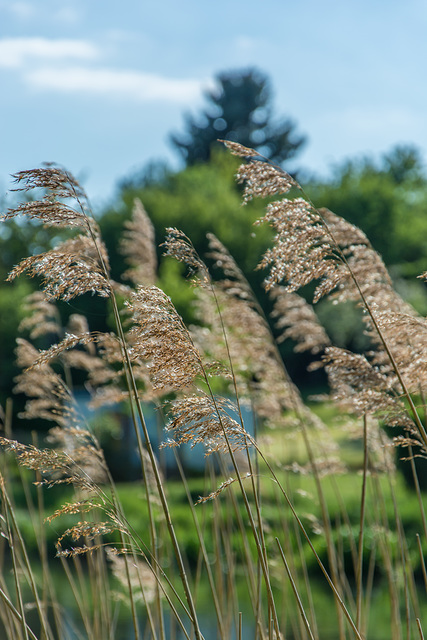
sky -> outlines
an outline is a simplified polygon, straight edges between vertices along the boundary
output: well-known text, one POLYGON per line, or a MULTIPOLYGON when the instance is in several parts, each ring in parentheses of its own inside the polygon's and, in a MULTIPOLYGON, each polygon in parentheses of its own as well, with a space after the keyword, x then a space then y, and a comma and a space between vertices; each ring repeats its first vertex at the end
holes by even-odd
POLYGON ((298 165, 320 176, 330 175, 334 167, 347 159, 370 155, 377 158, 397 144, 416 144, 427 162, 427 0, 283 0, 179 0, 0 0, 0 202, 9 199, 10 174, 48 162, 60 163, 80 179, 96 210, 102 210, 114 197, 118 181, 141 169, 148 161, 165 159, 178 169, 180 160, 168 141, 169 134, 183 132, 183 113, 197 114, 204 106, 203 91, 212 87, 217 72, 256 67, 270 76, 276 117, 292 117, 299 133, 307 135, 307 144, 298 158, 298 165))

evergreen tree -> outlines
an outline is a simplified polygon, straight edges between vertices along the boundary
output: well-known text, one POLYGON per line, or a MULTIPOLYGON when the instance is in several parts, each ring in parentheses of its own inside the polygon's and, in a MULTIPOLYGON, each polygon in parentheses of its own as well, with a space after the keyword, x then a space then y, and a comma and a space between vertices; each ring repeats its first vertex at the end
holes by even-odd
POLYGON ((296 135, 294 122, 289 119, 273 120, 272 94, 268 77, 257 69, 223 72, 216 77, 216 89, 206 92, 205 96, 209 104, 197 118, 190 114, 185 115, 185 135, 174 135, 170 137, 172 143, 182 156, 188 167, 199 162, 206 162, 210 159, 212 149, 218 138, 234 141, 257 150, 274 162, 279 164, 292 157, 298 152, 305 141, 305 137, 296 135))

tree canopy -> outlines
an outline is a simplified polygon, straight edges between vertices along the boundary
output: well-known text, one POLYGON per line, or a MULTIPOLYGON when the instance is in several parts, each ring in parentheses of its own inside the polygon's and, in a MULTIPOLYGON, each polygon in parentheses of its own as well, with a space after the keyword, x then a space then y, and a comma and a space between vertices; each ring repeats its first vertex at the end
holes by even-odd
POLYGON ((304 136, 296 135, 294 122, 289 117, 277 120, 273 118, 272 93, 268 76, 256 69, 221 72, 216 76, 216 87, 205 94, 208 105, 197 117, 190 114, 185 115, 185 132, 181 135, 172 134, 170 140, 188 166, 208 161, 218 138, 234 141, 250 148, 254 148, 275 163, 280 164, 296 155, 305 141, 304 136))
POLYGON ((311 196, 318 206, 324 206, 361 228, 367 235, 373 246, 381 255, 388 266, 399 266, 403 276, 415 277, 425 270, 427 255, 425 240, 427 229, 427 220, 425 214, 427 203, 427 178, 418 150, 411 146, 396 146, 376 163, 370 158, 349 161, 337 167, 333 179, 312 184, 310 190, 311 196))
MULTIPOLYGON (((266 250, 272 237, 271 231, 265 227, 253 227, 253 222, 263 214, 263 203, 259 201, 250 202, 246 207, 241 207, 241 191, 235 180, 235 174, 239 161, 227 153, 214 151, 208 163, 188 167, 176 173, 169 172, 150 181, 142 180, 140 185, 133 181, 122 188, 119 198, 114 207, 104 213, 100 221, 103 236, 109 249, 114 278, 118 276, 124 269, 120 256, 116 254, 114 248, 120 228, 125 218, 129 217, 136 197, 142 201, 154 225, 157 243, 163 243, 166 227, 177 227, 189 236, 198 252, 203 256, 208 247, 206 233, 212 232, 226 245, 243 270, 250 276, 262 252, 266 250)), ((259 281, 263 277, 258 271, 256 276, 259 281)))

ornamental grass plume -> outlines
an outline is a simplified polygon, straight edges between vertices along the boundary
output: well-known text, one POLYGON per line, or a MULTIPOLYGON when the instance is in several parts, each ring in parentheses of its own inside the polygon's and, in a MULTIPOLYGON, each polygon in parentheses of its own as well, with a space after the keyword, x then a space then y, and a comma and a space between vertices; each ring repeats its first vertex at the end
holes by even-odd
POLYGON ((271 291, 271 297, 274 303, 271 317, 276 320, 275 324, 275 328, 280 332, 277 338, 279 344, 289 338, 296 343, 294 349, 296 353, 301 352, 308 351, 314 355, 322 353, 327 346, 331 344, 324 328, 320 323, 312 306, 300 295, 286 291, 284 287, 277 285, 271 291))
MULTIPOLYGON (((358 287, 363 286, 366 296, 370 295, 373 284, 385 283, 391 286, 390 278, 379 256, 372 248, 364 233, 359 229, 326 209, 316 209, 305 195, 300 185, 280 168, 273 166, 257 157, 249 157, 248 162, 240 167, 237 173, 237 180, 245 184, 245 188, 253 196, 267 197, 282 196, 293 188, 301 194, 296 197, 281 197, 268 203, 266 207, 266 214, 254 224, 268 223, 275 231, 273 247, 267 250, 257 268, 268 268, 269 272, 264 283, 267 290, 282 282, 287 291, 294 292, 314 281, 318 283, 313 295, 313 301, 317 302, 320 298, 333 292, 335 296, 341 293, 345 296, 355 296, 355 289, 361 295, 358 287), (265 193, 262 189, 266 178, 262 178, 262 168, 277 177, 268 178, 269 188, 265 193), (275 185, 280 182, 280 175, 290 186, 286 189, 275 185)), ((231 152, 240 156, 239 150, 234 143, 231 152)))
MULTIPOLYGON (((223 401, 209 393, 204 392, 200 385, 209 385, 209 378, 223 372, 216 362, 208 361, 203 359, 189 331, 176 311, 170 299, 159 288, 138 286, 126 304, 132 313, 133 325, 129 332, 132 346, 130 352, 131 361, 144 361, 152 392, 157 395, 164 396, 172 392, 178 393, 179 397, 166 405, 171 417, 165 429, 170 435, 165 444, 172 446, 185 442, 205 443, 207 454, 216 449, 225 451, 229 448, 224 435, 225 430, 233 448, 247 446, 249 437, 243 426, 227 415, 224 409, 223 401)), ((188 251, 185 245, 184 235, 179 234, 177 243, 174 229, 174 247, 179 247, 179 256, 188 251)), ((204 266, 203 282, 206 283, 208 272, 204 266)), ((196 258, 191 257, 191 264, 200 266, 196 258)))
POLYGON ((27 193, 33 191, 42 190, 42 197, 24 203, 15 208, 8 211, 4 216, 5 220, 12 219, 23 214, 31 219, 37 220, 47 226, 71 228, 78 228, 89 231, 93 222, 88 215, 90 210, 86 195, 78 182, 71 173, 60 167, 52 165, 46 165, 42 168, 20 171, 12 176, 18 186, 13 191, 27 193), (77 203, 78 207, 73 207, 65 202, 70 199, 77 203))
MULTIPOLYGON (((90 237, 83 235, 79 235, 61 243, 58 247, 39 255, 29 257, 21 261, 21 263, 12 269, 7 279, 11 281, 25 272, 31 277, 41 277, 44 292, 49 299, 60 299, 67 301, 86 293, 96 293, 103 297, 109 297, 111 293, 111 286, 106 277, 103 268, 100 264, 98 253, 90 237)), ((104 262, 106 257, 105 249, 103 249, 103 256, 104 262)))
POLYGON ((414 426, 414 422, 408 415, 400 398, 394 394, 390 386, 388 375, 384 375, 361 354, 355 354, 347 350, 328 346, 322 359, 326 370, 331 388, 331 398, 344 408, 362 416, 374 414, 386 424, 393 426, 400 425, 412 430, 414 426))
POLYGON ((167 235, 163 244, 164 250, 164 255, 169 255, 173 257, 179 262, 185 264, 191 276, 193 276, 198 286, 204 286, 209 287, 211 283, 211 278, 206 265, 197 253, 190 239, 182 231, 175 228, 170 227, 166 229, 167 235))
POLYGON ((4 221, 23 215, 41 222, 46 226, 56 227, 77 228, 84 232, 60 243, 58 247, 39 255, 29 257, 13 268, 8 277, 9 282, 26 271, 31 277, 38 276, 42 277, 44 290, 48 298, 59 298, 68 301, 78 295, 89 292, 95 292, 101 296, 108 297, 111 292, 111 285, 108 279, 108 257, 100 236, 98 226, 90 215, 90 207, 85 193, 72 175, 59 167, 48 166, 44 168, 20 172, 14 175, 15 181, 20 186, 15 190, 25 193, 41 189, 43 193, 42 197, 20 205, 7 211, 2 217, 4 221), (66 202, 71 199, 77 205, 73 207, 66 202))
POLYGON ((221 289, 235 298, 247 301, 248 304, 262 313, 261 308, 255 297, 252 289, 242 271, 227 249, 213 233, 208 233, 207 237, 209 245, 209 251, 206 256, 213 261, 213 266, 223 274, 219 281, 221 289))
POLYGON ((214 338, 209 341, 217 349, 215 357, 221 361, 231 363, 233 375, 237 382, 239 391, 243 398, 249 398, 256 415, 272 424, 283 420, 284 411, 294 410, 302 404, 298 389, 292 383, 279 352, 266 316, 246 278, 224 245, 212 234, 208 234, 209 246, 208 257, 214 261, 214 267, 222 272, 222 277, 216 280, 214 285, 218 304, 211 298, 211 313, 205 313, 208 301, 205 296, 205 305, 200 306, 201 310, 205 309, 203 321, 209 325, 214 338), (224 344, 222 357, 218 350, 224 344))
POLYGON ((146 561, 138 558, 133 559, 128 568, 126 565, 126 558, 119 554, 114 547, 107 547, 106 550, 107 557, 113 574, 122 590, 115 589, 112 594, 115 599, 121 600, 127 603, 128 598, 126 592, 128 588, 128 578, 127 571, 129 571, 131 585, 134 592, 136 602, 141 601, 145 604, 155 602, 156 596, 156 578, 152 568, 149 567, 146 561))
POLYGON ((129 332, 132 342, 132 348, 130 355, 132 360, 141 359, 146 364, 152 387, 156 391, 160 391, 164 394, 182 389, 190 386, 196 377, 203 375, 204 365, 187 329, 168 296, 160 288, 139 286, 131 295, 126 305, 132 314, 133 325, 129 332))
MULTIPOLYGON (((47 439, 59 456, 61 451, 67 458, 63 473, 63 481, 75 485, 81 482, 80 475, 83 474, 93 487, 96 482, 104 483, 107 479, 107 470, 102 451, 93 435, 87 430, 85 422, 77 409, 72 392, 60 375, 53 370, 51 363, 57 355, 57 345, 44 352, 39 352, 28 342, 18 337, 17 363, 23 370, 16 378, 15 393, 24 393, 27 397, 24 409, 18 416, 24 420, 39 419, 53 422, 54 426, 50 428, 47 439)), ((24 454, 17 460, 27 467, 24 454)), ((62 344, 71 341, 69 336, 62 344)), ((38 448, 33 447, 34 455, 38 448)))
POLYGON ((16 353, 18 366, 23 370, 15 379, 16 384, 14 389, 15 393, 22 393, 28 397, 24 410, 19 416, 24 419, 31 419, 38 418, 52 422, 59 426, 64 427, 72 421, 75 417, 72 394, 63 380, 45 360, 37 368, 33 368, 40 355, 39 351, 32 346, 28 341, 18 337, 16 353))
POLYGON ((165 441, 164 446, 178 446, 187 442, 194 446, 198 444, 204 444, 206 456, 214 452, 228 453, 246 449, 250 446, 252 439, 241 424, 237 407, 231 400, 219 397, 213 397, 208 394, 203 394, 199 393, 174 400, 170 406, 170 419, 166 426, 166 432, 172 435, 165 441), (227 438, 223 437, 226 432, 227 438))
MULTIPOLYGON (((37 471, 41 474, 41 479, 36 484, 50 487, 60 484, 72 485, 76 488, 91 492, 98 492, 98 484, 100 480, 99 468, 106 465, 102 453, 98 448, 93 446, 93 440, 89 433, 79 430, 75 430, 71 435, 79 440, 81 446, 78 448, 73 445, 72 452, 51 448, 42 449, 32 445, 26 445, 4 437, 0 437, 0 443, 5 451, 10 451, 14 453, 19 464, 29 469, 37 471), (92 478, 86 469, 87 463, 92 470, 96 465, 96 474, 92 478)), ((101 477, 105 478, 105 474, 101 477)))
POLYGON ((261 316, 248 299, 236 298, 236 289, 227 282, 223 290, 221 280, 215 283, 215 298, 207 291, 203 289, 197 292, 196 305, 197 315, 203 326, 190 327, 195 343, 208 355, 220 363, 225 372, 229 371, 225 378, 231 393, 236 393, 240 399, 249 401, 257 417, 267 421, 270 425, 283 423, 284 411, 295 409, 295 403, 300 401, 299 393, 286 374, 265 319, 261 316))
MULTIPOLYGON (((132 316, 133 325, 124 337, 90 333, 76 317, 74 325, 61 341, 34 356, 26 375, 38 376, 37 371, 55 361, 61 360, 66 366, 83 368, 89 371, 88 381, 92 388, 98 387, 96 404, 124 398, 114 381, 119 376, 127 377, 126 367, 132 366, 132 376, 135 381, 140 380, 147 394, 161 396, 193 386, 196 378, 203 379, 216 372, 216 365, 203 362, 188 331, 167 296, 158 288, 139 285, 125 304, 132 316), (127 366, 123 362, 124 352, 128 360, 127 366)), ((43 254, 25 259, 9 275, 10 280, 27 270, 31 276, 43 275, 45 303, 55 297, 68 301, 75 296, 91 291, 99 295, 112 297, 115 286, 109 278, 108 257, 100 239, 98 227, 89 217, 89 207, 86 196, 72 176, 61 169, 50 168, 20 173, 16 178, 22 190, 28 191, 35 188, 44 188, 45 194, 35 206, 20 206, 8 212, 6 219, 24 213, 47 224, 79 227, 86 232, 62 242, 60 246, 43 254), (72 197, 77 204, 75 208, 62 202, 72 197)), ((156 267, 153 229, 140 203, 136 201, 134 209, 134 220, 128 223, 122 248, 133 269, 128 275, 133 281, 154 280, 156 267), (143 255, 147 269, 145 275, 134 270, 143 255)), ((169 230, 168 249, 200 275, 207 269, 196 256, 186 237, 177 230, 169 230)), ((209 431, 208 440, 213 440, 209 431)))
POLYGON ((41 291, 35 291, 27 296, 24 302, 23 308, 28 314, 21 322, 18 328, 20 332, 29 331, 29 336, 32 341, 44 335, 61 335, 62 328, 60 322, 59 314, 55 305, 47 299, 46 295, 41 291))
MULTIPOLYGON (((15 391, 27 395, 24 411, 19 415, 24 419, 43 419, 53 423, 48 439, 52 447, 53 462, 63 475, 61 481, 77 485, 83 480, 93 486, 106 481, 108 474, 102 452, 95 438, 88 430, 84 420, 77 409, 70 386, 70 369, 78 367, 90 367, 93 376, 101 377, 100 359, 96 358, 94 342, 103 341, 99 334, 90 333, 86 319, 76 314, 71 316, 67 330, 61 326, 54 299, 69 300, 90 291, 101 296, 112 296, 107 252, 100 238, 98 226, 91 217, 88 200, 80 185, 70 173, 58 167, 48 166, 41 169, 20 172, 14 176, 19 186, 16 190, 27 193, 35 190, 35 195, 40 197, 10 210, 2 217, 4 221, 23 214, 48 226, 78 229, 78 234, 65 240, 56 247, 42 254, 26 258, 12 270, 7 279, 11 280, 26 271, 32 276, 41 276, 43 291, 31 294, 26 301, 26 308, 30 313, 21 324, 21 329, 29 332, 32 341, 44 335, 57 336, 60 340, 44 351, 36 350, 28 340, 18 338, 17 362, 22 371, 16 378, 15 391), (60 362, 64 377, 53 366, 60 362)), ((31 458, 37 466, 37 460, 46 466, 47 449, 43 455, 34 447, 31 458)), ((28 467, 29 451, 22 449, 19 461, 28 467)), ((105 364, 102 368, 102 377, 105 383, 106 369, 105 364)))
POLYGON ((122 274, 123 279, 129 280, 135 285, 154 285, 157 277, 157 260, 155 240, 155 231, 152 223, 143 206, 142 202, 137 198, 134 201, 132 212, 132 219, 124 223, 124 231, 120 243, 120 249, 130 267, 129 269, 122 274))
MULTIPOLYGON (((230 386, 238 404, 240 399, 249 398, 253 408, 258 416, 271 422, 281 420, 285 409, 295 408, 295 402, 299 401, 299 393, 286 375, 263 312, 243 274, 223 244, 212 234, 208 234, 209 246, 208 256, 226 277, 213 281, 208 269, 181 232, 173 229, 166 239, 167 254, 174 256, 188 267, 193 276, 193 283, 196 287, 196 313, 203 326, 191 327, 191 335, 201 352, 214 361, 210 366, 204 365, 205 371, 219 373, 230 386)), ((242 426, 242 416, 239 420, 242 426)))

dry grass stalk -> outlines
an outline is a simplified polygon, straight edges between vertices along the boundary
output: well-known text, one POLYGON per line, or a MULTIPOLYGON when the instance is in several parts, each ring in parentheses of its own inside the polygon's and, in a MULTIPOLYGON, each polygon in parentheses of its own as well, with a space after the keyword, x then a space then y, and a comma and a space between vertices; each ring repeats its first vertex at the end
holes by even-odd
MULTIPOLYGON (((2 438, 0 444, 16 452, 20 463, 43 474, 41 483, 49 485, 68 483, 97 494, 63 506, 50 517, 99 509, 108 515, 108 522, 79 522, 59 537, 58 553, 67 557, 101 549, 101 536, 117 530, 124 536, 130 534, 119 508, 103 495, 100 486, 109 476, 97 441, 81 425, 72 405, 70 392, 51 366, 55 362, 88 371, 88 384, 95 393, 94 403, 124 399, 119 383, 131 374, 135 403, 141 397, 159 397, 172 392, 180 395, 170 403, 167 446, 202 443, 208 452, 230 452, 237 474, 200 502, 216 497, 228 486, 238 480, 253 531, 268 590, 269 571, 261 518, 259 538, 234 454, 255 444, 244 430, 237 406, 211 393, 208 375, 233 370, 236 392, 250 395, 258 415, 271 421, 291 408, 306 425, 314 420, 303 407, 297 390, 291 385, 265 319, 244 276, 222 244, 210 234, 210 257, 222 271, 224 278, 213 286, 208 270, 183 232, 170 228, 165 251, 186 264, 200 288, 199 311, 206 327, 190 333, 165 294, 154 286, 156 264, 153 229, 140 203, 135 203, 133 220, 127 224, 122 250, 131 267, 124 275, 138 286, 134 292, 109 280, 107 256, 95 223, 89 220, 86 196, 72 176, 57 168, 18 173, 17 179, 24 191, 39 187, 47 190, 41 201, 26 203, 5 215, 7 220, 23 213, 48 225, 75 227, 84 232, 43 255, 26 259, 10 274, 10 280, 24 271, 44 277, 45 294, 32 296, 28 309, 34 314, 22 324, 33 338, 52 332, 64 338, 42 353, 21 340, 18 361, 27 370, 17 379, 19 389, 31 395, 24 416, 49 418, 58 425, 49 434, 55 450, 30 447, 2 438), (82 316, 72 316, 65 336, 50 299, 70 299, 89 290, 104 296, 129 295, 128 309, 134 323, 127 335, 93 334, 82 316), (66 535, 74 542, 85 539, 83 546, 61 549, 66 535), (74 209, 62 201, 73 197, 78 206, 74 209), (227 364, 222 369, 212 359, 227 364)), ((384 265, 360 230, 326 210, 317 210, 304 197, 272 201, 263 220, 276 230, 275 246, 267 252, 259 266, 271 268, 265 284, 275 298, 275 312, 282 339, 291 338, 297 341, 296 351, 326 352, 323 359, 336 401, 363 415, 375 413, 389 423, 407 427, 407 435, 398 441, 409 447, 418 442, 413 422, 404 413, 398 377, 386 358, 387 352, 372 330, 378 326, 391 348, 409 388, 416 393, 426 374, 424 363, 425 323, 396 295, 384 265), (314 300, 329 295, 338 302, 362 297, 372 312, 366 326, 372 334, 375 351, 367 357, 332 347, 311 306, 293 292, 313 281, 317 283, 314 300)), ((264 161, 259 154, 236 143, 226 143, 232 153, 250 161, 239 170, 238 181, 245 182, 244 199, 280 196, 301 188, 291 176, 264 161)), ((137 591, 142 582, 158 579, 144 562, 129 574, 121 557, 111 559, 118 579, 125 579, 126 587, 137 591)), ((322 447, 320 456, 309 455, 318 482, 326 474, 343 472, 332 450, 322 447)), ((173 530, 161 479, 151 452, 146 484, 155 479, 168 525, 173 530)), ((184 573, 183 581, 197 637, 201 637, 184 573)), ((369 436, 372 450, 380 448, 380 437, 369 436)), ((323 516, 322 533, 328 536, 328 518, 323 516)), ((153 593, 150 586, 143 596, 148 603, 153 593)), ((274 600, 270 592, 269 606, 274 610, 274 600)), ((308 468, 300 466, 297 471, 306 473, 308 468)), ((277 618, 275 634, 279 636, 277 618)))
POLYGON ((145 287, 139 286, 126 304, 131 311, 134 324, 129 333, 133 340, 129 355, 134 362, 140 360, 146 364, 153 389, 166 393, 179 390, 191 386, 196 377, 202 375, 203 367, 200 355, 195 347, 188 331, 169 298, 157 287, 145 287))
POLYGON ((86 543, 98 540, 103 536, 117 531, 118 527, 109 522, 92 522, 80 521, 75 525, 66 530, 58 539, 56 543, 57 553, 57 557, 72 557, 76 555, 80 555, 99 550, 103 547, 99 541, 90 546, 86 543), (85 540, 84 544, 77 547, 72 547, 68 549, 63 549, 63 542, 67 536, 74 542, 78 542, 81 538, 85 540))
MULTIPOLYGON (((269 268, 270 272, 265 281, 265 286, 268 291, 275 285, 285 281, 285 286, 288 291, 296 291, 315 280, 322 280, 323 286, 317 289, 314 296, 315 301, 335 287, 337 283, 337 274, 339 270, 339 265, 332 245, 327 235, 323 224, 318 214, 306 200, 300 197, 293 199, 285 199, 274 201, 267 205, 265 216, 258 220, 256 224, 266 223, 273 227, 275 234, 273 247, 267 250, 257 268, 269 268)), ((249 166, 251 173, 253 164, 249 166)), ((255 174, 252 179, 257 179, 255 174)))
POLYGON ((35 291, 26 298, 24 306, 24 310, 31 313, 22 320, 19 326, 19 331, 22 332, 29 330, 29 335, 31 340, 35 340, 41 336, 53 334, 61 335, 62 328, 60 322, 58 310, 55 305, 48 301, 44 293, 40 291, 35 291))
MULTIPOLYGON (((248 301, 234 297, 229 288, 222 292, 220 282, 216 289, 216 302, 208 291, 202 290, 197 291, 197 308, 199 317, 207 327, 192 327, 192 333, 196 343, 210 357, 222 364, 226 372, 232 361, 233 375, 227 374, 228 384, 236 384, 240 399, 249 398, 258 416, 272 423, 282 418, 284 409, 290 409, 293 405, 292 393, 272 341, 270 332, 263 319, 248 301), (219 302, 219 311, 215 303, 219 302), (224 330, 227 336, 225 341, 224 330)), ((298 395, 297 389, 293 390, 298 395)))
POLYGON ((32 368, 39 355, 39 351, 34 348, 28 341, 18 338, 16 351, 18 366, 25 370, 15 378, 16 384, 14 389, 16 393, 23 393, 29 398, 26 403, 24 412, 19 415, 25 419, 39 418, 53 422, 60 426, 65 427, 75 416, 72 397, 69 390, 64 383, 61 377, 45 362, 36 369, 32 368))
POLYGON ((242 398, 249 397, 256 415, 272 424, 282 422, 284 410, 293 410, 301 404, 298 390, 292 383, 286 372, 268 323, 260 306, 248 282, 230 254, 215 236, 209 234, 210 257, 225 276, 214 284, 215 297, 199 292, 199 316, 209 328, 209 334, 201 333, 199 342, 212 353, 214 358, 229 367, 231 362, 233 375, 238 391, 242 398))
POLYGON ((37 471, 42 475, 42 479, 37 483, 42 485, 51 486, 59 484, 72 484, 80 489, 93 491, 96 486, 97 477, 94 482, 80 464, 96 453, 97 451, 86 447, 80 451, 81 459, 76 461, 65 452, 52 449, 40 449, 32 445, 25 445, 10 439, 0 437, 0 444, 6 450, 14 453, 19 464, 29 469, 37 471))
POLYGON ((165 247, 164 251, 164 255, 170 255, 180 262, 186 265, 190 274, 195 277, 198 286, 210 286, 211 279, 205 263, 201 260, 194 248, 189 238, 181 231, 175 228, 166 228, 167 235, 163 246, 165 247))
POLYGON ((94 435, 84 428, 69 426, 65 429, 59 427, 50 429, 47 439, 47 442, 66 454, 79 473, 89 478, 93 485, 101 485, 107 483, 109 479, 108 471, 103 452, 97 440, 94 435))
POLYGON ((296 344, 294 348, 295 352, 300 352, 309 351, 315 355, 321 353, 330 344, 330 340, 318 319, 312 306, 303 298, 297 294, 288 292, 282 286, 275 286, 271 291, 271 296, 274 301, 274 305, 271 317, 276 319, 275 327, 281 332, 277 339, 279 344, 289 338, 293 340, 296 344))
POLYGON ((46 226, 74 228, 81 228, 84 233, 64 241, 57 247, 43 254, 26 258, 9 273, 8 280, 12 280, 26 271, 31 277, 42 276, 44 289, 47 297, 68 300, 87 292, 95 292, 102 296, 109 297, 112 288, 106 277, 105 268, 108 264, 107 253, 100 239, 98 226, 91 217, 86 195, 72 175, 61 168, 49 166, 45 168, 19 172, 14 177, 19 186, 16 190, 26 192, 39 188, 43 190, 43 197, 23 204, 3 215, 1 219, 6 220, 22 215, 38 220, 46 226), (78 205, 74 208, 63 202, 71 198, 78 205))
POLYGON ((206 256, 214 261, 214 266, 222 272, 223 276, 220 281, 222 290, 226 291, 229 295, 242 300, 246 300, 248 304, 259 310, 259 305, 249 284, 243 273, 227 249, 214 234, 208 232, 207 237, 209 244, 209 252, 206 256))
POLYGON ((40 189, 44 192, 43 198, 24 203, 14 209, 9 210, 5 215, 4 219, 11 219, 23 214, 32 219, 38 220, 47 226, 62 227, 77 227, 87 230, 89 224, 87 214, 87 197, 77 180, 67 171, 59 167, 47 164, 44 168, 21 171, 13 175, 15 182, 18 186, 14 190, 25 193, 40 189), (79 207, 76 209, 64 203, 68 199, 77 200, 79 207))
POLYGON ((109 297, 111 293, 111 287, 98 261, 98 257, 94 248, 92 240, 88 236, 79 235, 74 238, 65 241, 56 248, 42 254, 26 258, 10 272, 7 280, 11 281, 26 271, 31 278, 41 276, 45 293, 48 299, 54 298, 69 301, 75 297, 89 292, 98 294, 103 297, 109 297))
POLYGON ((25 392, 26 388, 30 389, 39 376, 33 372, 30 382, 24 386, 24 381, 31 371, 41 369, 43 374, 45 365, 50 365, 58 360, 65 369, 82 369, 88 373, 87 387, 93 396, 94 406, 100 407, 104 404, 112 404, 126 400, 129 394, 116 384, 118 377, 123 376, 123 356, 119 340, 116 335, 94 332, 90 332, 87 319, 79 314, 72 314, 65 330, 59 323, 59 315, 55 306, 52 302, 48 302, 44 292, 36 292, 27 297, 26 309, 33 313, 22 321, 20 329, 31 329, 30 337, 34 339, 41 335, 55 333, 60 336, 65 335, 59 343, 55 343, 45 350, 31 352, 24 363, 22 353, 19 358, 19 364, 27 370, 20 377, 20 388, 25 392))
POLYGON ((125 279, 129 280, 135 285, 142 285, 149 286, 155 284, 157 272, 157 259, 155 241, 155 233, 154 228, 140 200, 135 198, 132 213, 132 219, 125 222, 125 229, 120 246, 121 251, 130 267, 122 276, 125 279))
POLYGON ((113 575, 125 592, 114 591, 113 595, 127 603, 128 599, 126 592, 128 588, 128 580, 125 563, 128 562, 130 575, 130 580, 136 601, 141 600, 146 604, 155 601, 156 595, 156 581, 158 580, 149 566, 146 561, 134 558, 130 561, 125 558, 118 553, 117 549, 107 546, 106 551, 113 575))
POLYGON ((196 505, 212 500, 216 499, 221 493, 231 485, 237 482, 237 478, 230 477, 223 481, 216 490, 212 492, 206 496, 200 496, 198 500, 196 501, 196 505))
POLYGON ((293 187, 297 187, 295 180, 287 173, 267 163, 260 161, 256 158, 253 158, 253 162, 245 165, 241 165, 237 173, 237 179, 239 183, 244 183, 243 200, 245 204, 256 197, 267 198, 274 195, 288 193, 293 187))
MULTIPOLYGON (((376 320, 386 338, 391 349, 397 365, 402 374, 408 389, 415 395, 427 384, 427 370, 425 362, 425 355, 427 347, 427 327, 426 320, 420 316, 408 305, 401 304, 399 309, 398 300, 396 305, 387 310, 383 304, 378 308, 374 307, 376 320)), ((372 357, 372 361, 384 371, 389 371, 388 376, 395 378, 381 348, 377 348, 372 357)), ((399 388, 397 380, 394 387, 399 388)), ((391 302, 396 302, 394 296, 391 302)))
POLYGON ((224 398, 213 398, 208 395, 199 394, 195 395, 188 395, 182 399, 178 399, 171 403, 171 418, 166 427, 166 431, 173 436, 166 441, 166 446, 177 446, 189 441, 193 446, 200 443, 205 446, 206 455, 216 452, 228 453, 230 445, 233 452, 242 449, 247 449, 251 442, 251 438, 240 423, 237 407, 230 401, 224 398), (229 445, 224 438, 224 430, 226 431, 229 445))
POLYGON ((412 428, 414 423, 407 415, 403 405, 390 387, 389 379, 369 363, 365 356, 334 347, 328 347, 323 360, 331 386, 333 399, 342 405, 360 415, 369 414, 374 414, 381 418, 391 425, 400 425, 412 428))
MULTIPOLYGON (((120 341, 120 350, 127 387, 135 402, 156 480, 156 485, 184 588, 196 639, 201 640, 201 635, 197 620, 197 615, 186 575, 182 558, 174 530, 161 478, 158 470, 149 435, 139 401, 136 381, 132 367, 132 347, 127 350, 123 328, 114 292, 118 290, 123 291, 123 287, 118 287, 110 280, 107 254, 100 238, 97 226, 89 217, 90 211, 84 192, 78 187, 77 182, 65 173, 55 169, 48 169, 21 173, 17 179, 24 183, 24 190, 41 187, 46 190, 46 196, 34 207, 22 207, 8 213, 7 219, 24 212, 46 224, 57 226, 70 226, 83 227, 85 232, 62 243, 59 247, 39 256, 27 258, 10 273, 9 280, 26 271, 33 276, 42 275, 45 293, 48 298, 59 298, 68 301, 75 296, 91 291, 110 298, 120 341), (75 210, 60 200, 72 196, 77 206, 75 210)), ((75 336, 67 336, 60 345, 55 345, 40 357, 39 369, 50 366, 46 363, 63 354, 70 348, 82 343, 93 341, 93 336, 81 335, 75 336)), ((142 464, 144 450, 135 413, 134 423, 142 464)), ((138 638, 138 628, 132 591, 129 587, 135 633, 138 638)), ((81 547, 75 552, 82 553, 96 549, 99 545, 81 547)), ((70 533, 73 535, 82 530, 83 525, 70 533)), ((72 481, 74 477, 70 472, 67 480, 72 481)), ((115 501, 114 506, 115 513, 119 508, 115 501)), ((37 370, 32 368, 27 375, 37 370)), ((64 434, 55 433, 57 437, 64 434)))

